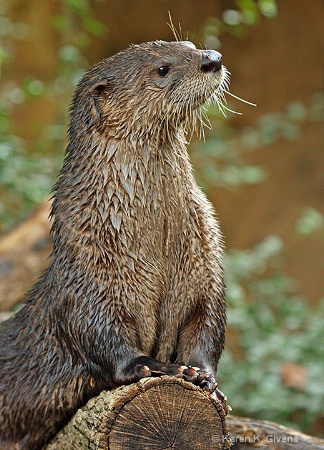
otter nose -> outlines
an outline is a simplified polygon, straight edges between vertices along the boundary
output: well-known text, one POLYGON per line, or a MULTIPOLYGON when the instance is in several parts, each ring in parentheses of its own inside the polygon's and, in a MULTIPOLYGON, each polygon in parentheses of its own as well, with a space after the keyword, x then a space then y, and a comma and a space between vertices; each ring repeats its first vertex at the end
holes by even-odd
POLYGON ((222 55, 218 52, 213 50, 207 50, 202 52, 202 57, 201 68, 202 72, 216 72, 220 70, 222 66, 221 59, 222 59, 222 55))

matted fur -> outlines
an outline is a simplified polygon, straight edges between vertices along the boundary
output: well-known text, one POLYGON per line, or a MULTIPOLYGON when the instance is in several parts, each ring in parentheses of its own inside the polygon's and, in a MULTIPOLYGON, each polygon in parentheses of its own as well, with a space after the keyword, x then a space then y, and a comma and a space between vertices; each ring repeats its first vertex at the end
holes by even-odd
POLYGON ((11 319, 2 324, 0 330, 0 449, 38 449, 48 441, 87 400, 99 392, 137 379, 129 375, 128 367, 137 357, 146 356, 162 361, 167 368, 170 363, 196 366, 214 375, 224 344, 226 312, 222 263, 221 236, 213 208, 195 182, 187 152, 187 137, 197 124, 206 121, 203 106, 206 102, 222 103, 224 90, 229 83, 226 68, 206 73, 201 70, 202 51, 189 42, 172 42, 156 41, 133 46, 99 63, 87 72, 76 89, 70 112, 69 142, 64 163, 54 190, 54 200, 52 208, 54 247, 49 267, 28 295, 25 306, 11 319), (168 76, 159 76, 158 68, 167 64, 169 68, 168 76))

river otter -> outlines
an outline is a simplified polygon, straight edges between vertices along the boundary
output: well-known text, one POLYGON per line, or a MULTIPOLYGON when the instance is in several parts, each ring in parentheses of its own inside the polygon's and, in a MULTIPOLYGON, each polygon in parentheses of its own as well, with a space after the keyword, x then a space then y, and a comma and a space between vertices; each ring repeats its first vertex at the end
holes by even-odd
POLYGON ((194 180, 186 148, 186 127, 195 123, 204 102, 221 98, 226 80, 226 69, 222 66, 220 53, 210 50, 199 50, 189 41, 166 42, 157 41, 133 46, 99 63, 87 72, 77 86, 70 111, 69 141, 63 166, 54 189, 54 199, 51 212, 54 247, 49 268, 29 293, 25 306, 12 318, 1 325, 0 342, 0 448, 5 449, 38 449, 48 441, 79 407, 102 390, 137 381, 143 377, 162 374, 176 375, 196 383, 212 393, 215 389, 215 370, 224 345, 226 311, 221 254, 221 237, 213 209, 194 180))

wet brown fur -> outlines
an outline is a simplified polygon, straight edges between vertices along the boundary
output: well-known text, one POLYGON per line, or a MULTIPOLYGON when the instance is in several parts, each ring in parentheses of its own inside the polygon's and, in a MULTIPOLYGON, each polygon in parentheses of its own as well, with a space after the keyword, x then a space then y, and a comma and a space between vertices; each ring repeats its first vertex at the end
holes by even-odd
POLYGON ((226 313, 221 255, 221 237, 212 207, 198 187, 193 177, 186 146, 186 127, 194 124, 198 108, 214 94, 222 80, 223 72, 203 73, 200 69, 202 52, 189 43, 157 41, 132 47, 99 63, 86 73, 78 86, 72 103, 68 145, 64 164, 54 190, 54 202, 52 207, 54 248, 49 267, 29 294, 24 308, 0 327, 0 449, 37 449, 49 440, 87 400, 101 391, 139 379, 128 368, 133 360, 142 356, 149 356, 166 363, 195 365, 214 374, 224 343, 226 313), (164 78, 156 70, 167 63, 171 72, 164 78))

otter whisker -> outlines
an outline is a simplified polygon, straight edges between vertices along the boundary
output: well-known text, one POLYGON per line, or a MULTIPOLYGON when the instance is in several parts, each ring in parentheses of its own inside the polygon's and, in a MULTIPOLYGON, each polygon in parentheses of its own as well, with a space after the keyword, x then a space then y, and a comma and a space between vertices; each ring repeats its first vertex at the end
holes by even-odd
POLYGON ((227 116, 224 110, 223 104, 219 103, 217 103, 217 106, 222 115, 226 118, 227 116))
POLYGON ((181 37, 181 26, 179 22, 179 33, 178 31, 174 25, 172 20, 171 13, 169 10, 168 13, 170 23, 167 22, 167 24, 170 28, 174 36, 176 41, 178 41, 178 42, 182 40, 181 37))
POLYGON ((214 97, 216 101, 216 102, 220 102, 226 104, 227 102, 227 98, 226 100, 225 94, 223 89, 219 90, 221 91, 216 91, 214 97))
POLYGON ((235 95, 227 90, 224 90, 225 93, 238 100, 249 105, 254 106, 258 106, 255 103, 245 100, 235 95))
POLYGON ((206 108, 202 107, 200 111, 200 117, 202 125, 203 125, 210 130, 212 130, 212 125, 209 118, 207 114, 207 112, 206 108))
POLYGON ((224 103, 222 102, 220 97, 219 97, 216 92, 210 99, 209 102, 210 103, 216 106, 224 117, 227 117, 225 111, 226 108, 225 107, 224 103))
MULTIPOLYGON (((231 109, 226 106, 227 105, 222 104, 222 107, 227 111, 237 115, 242 115, 242 113, 231 109)), ((225 116, 226 118, 226 115, 225 116)))
POLYGON ((204 130, 204 126, 201 115, 201 108, 198 109, 192 112, 192 119, 194 122, 194 127, 192 130, 192 131, 191 138, 192 136, 194 131, 196 131, 196 135, 199 139, 203 138, 205 140, 204 130))
POLYGON ((181 23, 180 22, 178 23, 179 31, 180 41, 182 41, 183 40, 182 33, 181 23))

